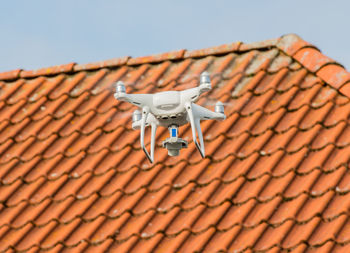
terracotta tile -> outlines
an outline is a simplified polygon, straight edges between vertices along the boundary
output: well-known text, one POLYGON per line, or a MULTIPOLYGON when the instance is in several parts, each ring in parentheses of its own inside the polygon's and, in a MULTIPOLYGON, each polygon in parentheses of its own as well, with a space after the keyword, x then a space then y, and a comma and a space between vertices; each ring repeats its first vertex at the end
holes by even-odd
POLYGON ((269 248, 273 245, 280 245, 280 241, 281 242, 288 231, 293 224, 294 223, 290 220, 282 224, 282 225, 275 228, 271 227, 267 227, 266 229, 260 238, 255 242, 255 246, 253 247, 259 250, 265 250, 269 248))
POLYGON ((33 103, 33 102, 37 101, 43 97, 47 97, 50 96, 51 92, 57 88, 57 86, 59 86, 65 81, 66 75, 62 74, 59 75, 51 77, 46 77, 44 82, 34 90, 28 100, 29 103, 33 103))
POLYGON ((186 60, 176 63, 172 63, 168 68, 167 72, 158 79, 158 84, 156 85, 160 88, 163 88, 169 85, 175 85, 175 83, 178 79, 182 77, 183 73, 187 70, 192 63, 193 62, 189 59, 186 59, 186 60))
POLYGON ((67 95, 62 95, 62 96, 57 99, 58 100, 47 101, 39 108, 41 109, 36 111, 36 113, 30 118, 34 121, 38 121, 46 117, 50 117, 55 124, 55 120, 58 120, 62 118, 67 115, 57 116, 53 113, 58 110, 56 109, 67 100, 67 95))
POLYGON ((303 240, 304 240, 310 236, 315 228, 319 223, 320 222, 320 218, 316 217, 311 220, 311 221, 304 225, 297 225, 295 224, 289 232, 288 236, 285 239, 282 243, 282 247, 286 249, 290 248, 298 244, 303 240))
MULTIPOLYGON (((331 219, 343 213, 343 214, 348 212, 347 210, 349 202, 347 199, 346 195, 342 195, 337 193, 336 192, 333 198, 325 210, 323 214, 323 217, 326 219, 331 219)), ((335 191, 337 189, 336 187, 335 191)))
POLYGON ((341 219, 343 219, 343 222, 342 226, 336 237, 336 242, 339 244, 336 246, 335 247, 338 252, 340 249, 341 248, 337 246, 342 244, 340 243, 345 243, 349 241, 349 219, 344 219, 346 217, 342 216, 341 215, 341 219))
POLYGON ((185 231, 184 231, 174 238, 175 237, 164 237, 164 238, 157 246, 154 251, 157 252, 165 253, 166 252, 176 252, 179 248, 184 240, 189 234, 189 232, 185 231))
POLYGON ((307 175, 299 176, 298 175, 294 178, 292 182, 289 186, 284 195, 284 196, 289 197, 297 196, 303 192, 309 192, 310 188, 319 175, 319 171, 315 171, 317 170, 314 171, 307 175))
POLYGON ((328 86, 323 86, 320 90, 316 97, 314 99, 312 103, 312 106, 315 107, 319 107, 325 103, 329 101, 333 101, 336 96, 338 95, 337 91, 333 88, 328 86))
MULTIPOLYGON (((23 228, 19 230, 11 230, 8 232, 7 232, 5 236, 1 239, 3 242, 0 246, 0 250, 6 251, 4 250, 8 248, 7 246, 17 244, 23 235, 24 236, 32 227, 32 226, 30 223, 23 228)), ((24 245, 17 250, 23 250, 29 247, 32 244, 26 245, 24 245)))
POLYGON ((39 179, 34 183, 30 185, 22 184, 20 188, 19 186, 16 191, 6 201, 6 204, 9 206, 14 206, 21 202, 27 202, 35 191, 41 186, 44 180, 45 179, 39 179))
POLYGON ((70 92, 72 89, 86 78, 86 73, 84 72, 80 72, 75 75, 69 76, 65 76, 65 78, 63 82, 58 86, 48 95, 49 101, 54 101, 58 99, 64 95, 68 96, 70 92))
MULTIPOLYGON (((12 123, 11 118, 16 112, 20 110, 21 107, 25 104, 25 100, 21 99, 23 100, 18 100, 20 101, 12 105, 6 106, 4 106, 1 110, 1 116, 0 120, 3 121, 8 121, 12 123)), ((17 123, 19 123, 18 121, 17 123)))
POLYGON ((336 239, 336 236, 339 232, 343 225, 346 221, 347 217, 346 215, 342 215, 338 217, 331 221, 329 221, 321 222, 317 229, 313 234, 310 239, 310 244, 313 245, 320 245, 322 244, 326 241, 332 239, 336 239))
POLYGON ((30 78, 43 75, 53 75, 61 73, 65 73, 72 72, 74 67, 75 63, 68 63, 70 64, 52 66, 52 67, 35 70, 27 71, 24 70, 20 72, 20 77, 23 78, 30 78))
POLYGON ((239 50, 242 51, 256 49, 264 48, 268 48, 272 47, 277 43, 278 39, 272 39, 268 40, 262 41, 250 43, 249 44, 245 44, 245 43, 240 45, 239 50))
MULTIPOLYGON (((287 198, 289 197, 293 199, 294 198, 298 197, 301 193, 295 194, 292 196, 288 195, 284 192, 292 181, 294 176, 292 172, 290 172, 280 177, 272 178, 265 184, 267 185, 260 194, 259 199, 261 201, 267 202, 274 199, 278 198, 279 196, 283 198, 287 198)), ((267 177, 269 176, 264 176, 267 177)))
POLYGON ((308 73, 306 69, 302 68, 301 69, 294 71, 289 72, 288 75, 286 75, 282 81, 278 86, 278 91, 287 91, 287 90, 292 88, 293 87, 298 87, 302 86, 303 82, 305 82, 308 73))
POLYGON ((282 36, 280 40, 278 41, 277 46, 279 48, 284 51, 289 55, 293 55, 302 48, 308 46, 312 46, 311 44, 305 41, 295 34, 288 34, 283 36, 282 36))
MULTIPOLYGON (((309 247, 306 251, 308 253, 315 252, 319 252, 323 253, 327 252, 331 252, 332 248, 334 245, 335 244, 331 241, 329 241, 327 242, 321 246, 316 248, 317 247, 313 248, 309 247)), ((305 249, 305 245, 303 245, 304 247, 305 249)), ((342 249, 346 250, 345 248, 342 249)), ((324 243, 323 241, 322 243, 324 243)), ((304 248, 303 250, 305 250, 304 248)))
POLYGON ((25 84, 24 80, 16 80, 18 81, 6 82, 0 82, 1 86, 0 99, 2 100, 1 107, 2 107, 9 104, 6 100, 15 93, 16 93, 17 90, 25 84))
POLYGON ((290 66, 292 63, 292 59, 288 56, 285 54, 281 52, 279 52, 279 53, 275 59, 273 61, 267 70, 269 72, 276 72, 282 69, 283 68, 290 68, 290 66))
POLYGON ((173 60, 180 59, 183 57, 185 50, 177 50, 179 51, 175 51, 161 54, 148 56, 142 57, 132 58, 128 60, 127 64, 130 65, 136 65, 140 64, 157 62, 167 60, 173 60))
POLYGON ((100 244, 96 245, 89 245, 87 249, 84 251, 89 252, 105 252, 109 246, 113 243, 113 240, 110 238, 109 238, 105 240, 100 244))
POLYGON ((126 57, 115 58, 103 61, 96 62, 84 64, 77 64, 73 66, 74 71, 91 70, 99 69, 109 67, 113 67, 120 66, 126 64, 126 63, 129 58, 128 56, 124 56, 126 57))
POLYGON ((114 86, 117 81, 125 75, 128 71, 128 67, 124 66, 121 67, 116 69, 109 69, 109 70, 103 78, 99 80, 91 90, 88 90, 91 96, 91 99, 94 99, 95 95, 97 98, 99 94, 105 92, 106 90, 109 94, 109 92, 113 92, 115 91, 115 87, 114 86))
POLYGON ((304 105, 310 105, 312 100, 319 91, 320 91, 321 85, 318 84, 314 86, 311 89, 306 91, 300 90, 299 91, 291 102, 288 107, 289 110, 296 110, 304 105))
MULTIPOLYGON (((20 157, 25 151, 28 147, 34 143, 35 139, 36 138, 32 137, 21 143, 15 143, 9 147, 7 149, 5 153, 4 151, 0 159, 1 164, 2 163, 6 163, 13 159, 19 160, 23 160, 20 157)), ((23 161, 25 161, 24 158, 23 161)))
MULTIPOLYGON (((57 139, 57 135, 53 135, 48 138, 40 142, 36 142, 33 144, 32 144, 30 149, 28 149, 23 153, 21 155, 23 161, 29 161, 40 155, 38 154, 40 154, 44 153, 47 148, 57 139)), ((34 139, 34 137, 29 137, 31 138, 27 140, 34 139)))
POLYGON ((255 163, 258 157, 258 153, 254 153, 254 154, 245 159, 234 159, 236 158, 231 156, 224 160, 223 161, 223 166, 228 168, 226 172, 223 176, 223 179, 225 183, 227 183, 234 182, 238 180, 245 179, 245 175, 248 174, 249 170, 251 169, 253 164, 255 163))
MULTIPOLYGON (((78 219, 80 221, 79 225, 78 223, 74 226, 76 227, 72 232, 66 239, 65 241, 67 245, 73 245, 78 243, 83 239, 88 239, 91 235, 101 223, 103 219, 103 217, 98 217, 97 219, 91 222, 83 222, 78 219)), ((99 241, 101 241, 96 238, 92 238, 92 240, 91 241, 95 243, 99 241)), ((102 239, 106 239, 106 235, 105 237, 102 239)))
POLYGON ((67 225, 59 224, 56 225, 45 237, 41 243, 42 247, 49 248, 54 246, 58 241, 62 241, 70 234, 72 229, 79 223, 79 220, 76 220, 71 223, 67 225))
POLYGON ((285 132, 292 128, 294 127, 292 126, 298 126, 300 121, 302 120, 305 114, 308 110, 309 109, 307 106, 303 106, 299 109, 294 111, 288 111, 280 121, 276 127, 275 130, 279 132, 285 132))
MULTIPOLYGON (((68 138, 57 138, 49 148, 44 151, 43 157, 47 159, 51 158, 59 154, 62 154, 71 144, 72 143, 78 138, 79 134, 75 132, 67 137, 68 138)), ((55 134, 54 138, 56 136, 55 134)))
POLYGON ((347 244, 347 240, 346 243, 337 243, 332 249, 332 251, 337 253, 341 252, 348 251, 350 247, 348 243, 347 244))
POLYGON ((300 84, 300 87, 302 90, 309 89, 316 85, 322 84, 323 86, 327 86, 322 79, 311 73, 307 73, 303 80, 300 84))
POLYGON ((256 122, 258 121, 261 116, 262 118, 262 113, 258 111, 248 117, 239 117, 239 115, 235 114, 231 117, 230 116, 224 124, 231 125, 231 128, 226 131, 228 132, 226 132, 228 136, 232 136, 238 138, 243 135, 247 135, 247 134, 243 132, 246 132, 251 128, 255 127, 256 122))
POLYGON ((174 90, 182 90, 198 86, 199 77, 201 73, 207 69, 214 61, 214 57, 209 56, 202 59, 200 59, 196 61, 192 61, 192 63, 181 75, 178 79, 176 85, 174 86, 174 90))
POLYGON ((334 195, 334 192, 328 192, 323 195, 323 196, 315 198, 309 198, 307 202, 304 205, 299 211, 297 216, 296 217, 297 220, 301 222, 305 221, 307 222, 317 216, 321 216, 324 210, 334 195))
POLYGON ((1 219, 1 225, 0 235, 3 236, 10 228, 11 222, 16 219, 19 213, 26 207, 26 203, 23 202, 12 208, 3 208, 0 215, 1 219))
POLYGON ((239 227, 234 227, 234 228, 227 231, 220 231, 216 233, 215 234, 211 239, 204 249, 203 252, 217 252, 221 250, 222 251, 227 251, 228 244, 230 243, 239 229, 239 227))
POLYGON ((252 74, 256 73, 260 70, 265 70, 270 64, 277 56, 278 54, 278 50, 276 49, 272 49, 264 52, 260 52, 254 59, 245 71, 246 74, 252 74))
POLYGON ((348 82, 347 82, 340 88, 339 92, 347 97, 350 97, 350 91, 349 86, 350 88, 350 83, 348 82))
POLYGON ((23 70, 19 69, 17 69, 15 70, 9 71, 0 73, 0 80, 10 80, 19 78, 20 72, 23 70))
POLYGON ((15 218, 11 223, 12 226, 18 228, 24 226, 28 223, 35 220, 36 217, 49 205, 50 201, 51 200, 47 199, 38 205, 27 205, 23 208, 22 204, 22 210, 19 212, 26 212, 27 215, 23 216, 20 215, 15 218))
POLYGON ((346 119, 350 112, 350 105, 348 102, 346 105, 340 106, 335 105, 332 109, 332 111, 324 121, 324 124, 327 126, 334 125, 338 122, 340 121, 344 121, 346 119))
POLYGON ((21 121, 25 118, 37 111, 45 102, 46 101, 46 97, 43 97, 32 103, 28 104, 28 103, 19 110, 16 114, 12 115, 11 121, 14 123, 16 123, 21 121))
POLYGON ((238 251, 247 249, 252 247, 260 236, 261 236, 261 232, 263 231, 266 226, 265 224, 262 224, 249 231, 242 231, 231 243, 228 250, 231 251, 237 250, 238 251))
POLYGON ((28 81, 24 83, 20 86, 20 89, 17 89, 13 94, 12 92, 11 96, 6 98, 8 104, 13 104, 17 103, 21 100, 26 100, 26 98, 30 97, 30 96, 34 90, 38 88, 41 84, 42 86, 46 78, 40 77, 38 77, 30 81, 28 81))
POLYGON ((327 160, 328 156, 334 151, 333 145, 328 145, 318 150, 314 150, 308 153, 308 154, 299 166, 295 170, 297 173, 301 175, 308 174, 313 171, 318 170, 320 169, 318 168, 323 168, 325 163, 327 162, 327 160))
POLYGON ((283 151, 277 151, 272 153, 268 156, 259 156, 254 165, 249 172, 244 175, 248 180, 253 181, 257 179, 266 174, 269 174, 274 175, 274 169, 277 164, 281 158, 283 154, 283 151))
POLYGON ((243 96, 243 94, 249 91, 252 91, 265 76, 266 75, 265 72, 261 71, 260 70, 257 74, 252 77, 245 77, 241 79, 240 78, 240 82, 234 86, 234 91, 233 89, 232 96, 235 98, 239 98, 243 96))
POLYGON ((112 251, 121 252, 130 252, 132 248, 138 239, 138 237, 136 236, 132 236, 126 241, 122 243, 118 242, 120 241, 115 241, 110 247, 108 250, 114 252, 112 251))
POLYGON ((239 42, 233 42, 235 43, 225 44, 220 46, 212 47, 204 49, 188 51, 185 52, 184 57, 185 58, 192 58, 201 57, 209 55, 224 54, 231 52, 237 51, 241 43, 239 42))
POLYGON ((297 129, 293 127, 294 128, 291 128, 287 131, 280 134, 274 135, 272 135, 272 131, 269 131, 265 132, 265 135, 270 135, 271 137, 268 141, 264 147, 259 150, 259 154, 262 156, 269 156, 275 153, 275 152, 282 151, 285 153, 287 152, 286 147, 297 133, 297 129))
POLYGON ((260 178, 253 182, 246 181, 233 199, 234 202, 239 203, 244 203, 251 199, 257 199, 257 195, 259 195, 259 193, 264 187, 269 178, 269 176, 267 175, 260 178))
POLYGON ((270 100, 273 95, 273 91, 268 91, 268 92, 258 98, 259 97, 253 97, 249 102, 244 108, 241 112, 241 115, 246 116, 250 115, 257 111, 261 111, 269 100, 270 100))
POLYGON ((312 148, 314 149, 318 149, 327 145, 337 143, 337 140, 340 135, 344 130, 346 126, 346 124, 342 122, 335 127, 331 129, 334 131, 332 131, 329 129, 322 129, 322 130, 312 144, 312 148))
POLYGON ((48 116, 38 121, 33 121, 29 122, 27 126, 21 129, 23 130, 16 134, 15 139, 17 142, 24 141, 30 137, 34 136, 35 138, 39 132, 44 128, 51 119, 49 116, 48 116))
POLYGON ((273 133, 271 132, 273 131, 268 131, 263 134, 255 138, 253 137, 248 138, 244 144, 244 145, 239 151, 238 155, 241 157, 245 157, 249 156, 254 153, 258 153, 262 155, 265 155, 266 153, 263 149, 264 145, 271 137, 273 133))
POLYGON ((311 108, 300 123, 299 127, 304 131, 312 128, 314 125, 319 124, 324 125, 324 121, 328 119, 330 115, 332 115, 333 114, 332 109, 334 108, 332 103, 330 102, 319 108, 311 108))
POLYGON ((150 85, 155 86, 160 78, 161 78, 168 69, 171 64, 169 61, 167 61, 160 64, 153 66, 151 66, 147 72, 141 76, 141 77, 137 82, 134 88, 139 89, 143 89, 148 86, 150 85))
MULTIPOLYGON (((325 66, 317 72, 317 75, 321 78, 327 83, 331 85, 331 86, 335 88, 339 88, 347 82, 349 81, 350 77, 350 73, 345 70, 342 66, 335 64, 331 64, 326 66, 325 66)), ((341 92, 344 89, 340 89, 341 92)))
POLYGON ((36 223, 42 225, 46 225, 41 227, 46 228, 41 231, 43 231, 43 235, 45 234, 52 229, 52 227, 56 225, 56 221, 55 220, 59 219, 63 213, 66 209, 68 207, 73 203, 74 199, 73 197, 69 197, 60 202, 56 202, 51 200, 50 205, 35 219, 36 223), (44 230, 48 230, 46 231, 44 233, 44 230))
POLYGON ((316 72, 317 71, 326 64, 328 64, 334 62, 331 58, 325 56, 317 50, 313 48, 304 48, 300 50, 299 50, 293 57, 309 70, 312 72, 316 72))
POLYGON ((4 152, 15 143, 14 140, 10 139, 5 139, 5 141, 4 139, 0 145, 0 150, 2 154, 4 152))
POLYGON ((321 126, 319 125, 317 125, 315 126, 309 130, 304 132, 297 132, 293 139, 292 140, 288 145, 286 148, 287 152, 296 152, 304 147, 307 147, 317 136, 321 128, 321 126))
POLYGON ((151 211, 141 216, 135 217, 137 216, 131 216, 128 220, 121 228, 118 235, 116 237, 117 240, 125 240, 133 235, 140 236, 146 238, 151 235, 141 234, 141 232, 142 228, 147 224, 150 219, 154 214, 154 213, 155 212, 151 211))
MULTIPOLYGON (((222 75, 225 70, 229 68, 233 63, 236 56, 235 54, 228 54, 226 55, 217 57, 213 64, 211 65, 207 71, 210 73, 211 73, 213 85, 213 87, 217 87, 218 83, 222 80, 222 75)), ((211 92, 215 91, 213 90, 209 91, 211 92)))
POLYGON ((254 228, 258 226, 260 225, 258 224, 266 223, 275 211, 281 201, 280 198, 275 198, 270 201, 261 203, 257 203, 255 207, 251 209, 251 211, 246 218, 245 222, 243 224, 246 229, 254 228))
POLYGON ((163 237, 163 234, 159 233, 160 234, 157 234, 153 237, 147 240, 138 240, 135 244, 132 249, 132 252, 153 252, 156 246, 163 237))
POLYGON ((80 96, 75 98, 64 100, 66 101, 62 104, 60 106, 56 112, 55 110, 54 117, 59 118, 63 117, 67 114, 72 112, 75 109, 86 99, 87 99, 88 95, 87 93, 84 93, 80 96))
POLYGON ((9 185, 15 182, 16 180, 23 179, 26 175, 29 172, 36 166, 40 159, 39 157, 36 157, 30 161, 26 163, 18 163, 16 167, 15 167, 11 170, 8 171, 8 173, 3 175, 2 181, 4 184, 4 186, 9 185))
MULTIPOLYGON (((112 95, 112 92, 106 89, 96 95, 92 96, 91 94, 90 97, 84 101, 82 103, 75 111, 75 114, 78 116, 83 116, 91 111, 96 112, 96 108, 98 108, 107 98, 107 97, 112 95)), ((109 112, 107 111, 109 110, 105 111, 103 112, 109 112)))
POLYGON ((203 251, 203 247, 215 232, 215 228, 212 227, 208 229, 207 228, 206 232, 196 235, 191 234, 183 244, 181 248, 178 250, 181 252, 198 251, 199 252, 203 251))

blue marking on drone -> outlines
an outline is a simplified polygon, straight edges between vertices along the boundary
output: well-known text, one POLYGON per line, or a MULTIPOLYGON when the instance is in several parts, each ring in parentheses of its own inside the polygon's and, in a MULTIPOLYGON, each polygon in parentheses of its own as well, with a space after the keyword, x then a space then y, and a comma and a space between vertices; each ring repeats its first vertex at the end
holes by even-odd
POLYGON ((177 132, 176 129, 172 129, 171 133, 172 135, 172 137, 176 137, 177 136, 177 132))

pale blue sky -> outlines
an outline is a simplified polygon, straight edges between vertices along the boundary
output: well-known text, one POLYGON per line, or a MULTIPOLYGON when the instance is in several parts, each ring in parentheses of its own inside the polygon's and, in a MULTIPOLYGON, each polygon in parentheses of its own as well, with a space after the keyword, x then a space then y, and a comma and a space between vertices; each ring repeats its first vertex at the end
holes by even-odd
POLYGON ((19 68, 33 69, 72 62, 85 63, 129 55, 134 57, 169 51, 183 48, 196 49, 237 41, 251 42, 275 38, 288 33, 295 33, 317 46, 326 54, 350 69, 350 50, 349 13, 350 1, 328 0, 283 0, 227 1, 155 0, 140 1, 84 0, 65 0, 49 1, 35 0, 25 1, 13 0, 1 2, 0 29, 0 72, 19 68))

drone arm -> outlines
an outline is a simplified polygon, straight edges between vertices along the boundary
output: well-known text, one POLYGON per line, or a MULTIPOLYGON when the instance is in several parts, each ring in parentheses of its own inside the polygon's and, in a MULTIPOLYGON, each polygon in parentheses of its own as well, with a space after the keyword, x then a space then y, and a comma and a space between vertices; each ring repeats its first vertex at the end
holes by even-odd
POLYGON ((186 103, 186 105, 185 107, 188 114, 190 120, 193 138, 193 140, 202 157, 204 158, 205 157, 205 153, 203 137, 200 125, 200 118, 195 117, 193 113, 192 106, 194 104, 190 103, 186 103), (198 135, 200 143, 200 144, 197 142, 196 131, 197 130, 198 135))
POLYGON ((151 94, 135 94, 119 93, 115 93, 115 98, 119 100, 128 102, 137 106, 141 108, 145 106, 151 106, 153 99, 151 94))
POLYGON ((196 104, 192 104, 193 110, 196 115, 198 115, 199 118, 203 120, 212 119, 219 120, 223 120, 227 117, 222 113, 220 113, 209 110, 207 108, 200 106, 196 104))
POLYGON ((143 107, 142 113, 141 124, 140 139, 141 147, 146 155, 150 162, 153 163, 154 157, 155 139, 156 132, 157 128, 157 126, 153 121, 151 124, 151 151, 150 149, 151 154, 149 154, 145 146, 144 142, 145 130, 147 117, 149 113, 149 108, 147 107, 143 107))

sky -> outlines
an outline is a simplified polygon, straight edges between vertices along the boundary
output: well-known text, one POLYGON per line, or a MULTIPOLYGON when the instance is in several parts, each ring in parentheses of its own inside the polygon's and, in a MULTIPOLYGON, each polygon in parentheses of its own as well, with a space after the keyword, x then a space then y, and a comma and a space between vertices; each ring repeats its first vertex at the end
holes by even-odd
POLYGON ((180 49, 199 49, 239 41, 246 43, 276 38, 289 33, 295 33, 316 46, 325 54, 343 65, 350 71, 350 47, 349 16, 350 0, 326 0, 253 0, 249 1, 223 0, 212 1, 202 0, 167 0, 128 1, 106 0, 69 0, 49 1, 35 0, 25 1, 14 0, 1 2, 0 29, 0 72, 21 68, 28 70, 73 62, 85 63, 125 56, 137 57, 180 49))

